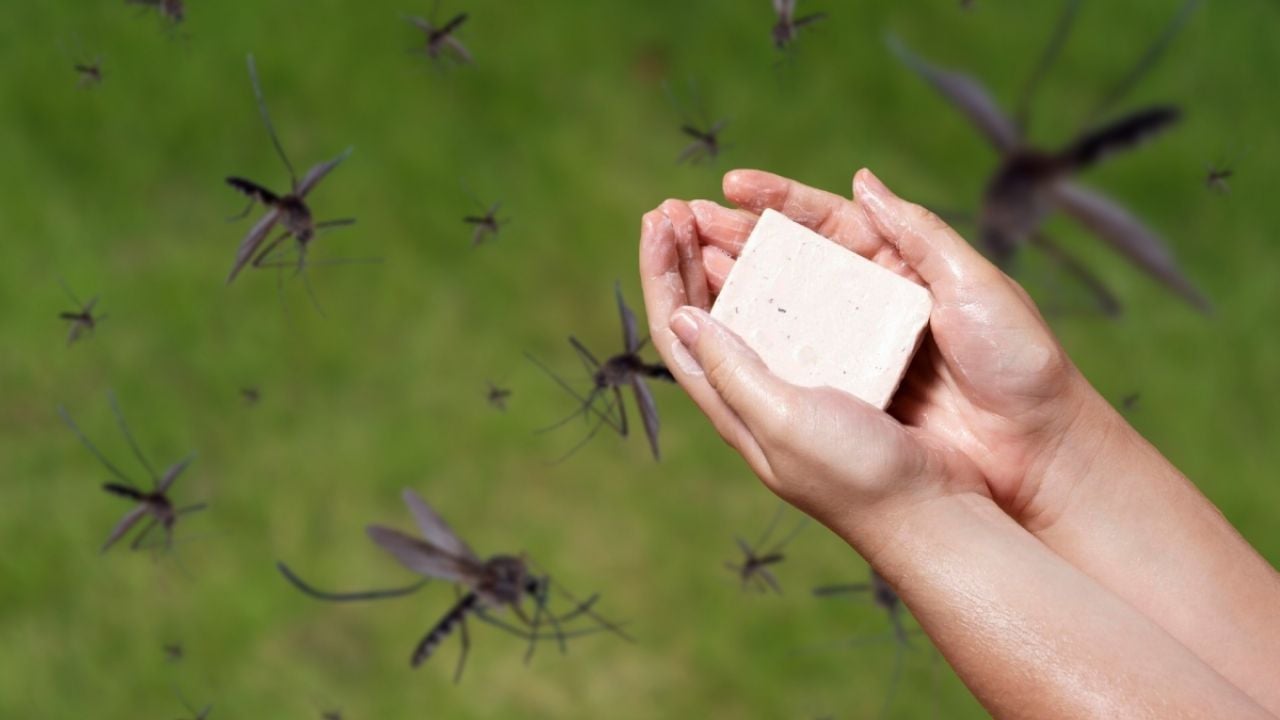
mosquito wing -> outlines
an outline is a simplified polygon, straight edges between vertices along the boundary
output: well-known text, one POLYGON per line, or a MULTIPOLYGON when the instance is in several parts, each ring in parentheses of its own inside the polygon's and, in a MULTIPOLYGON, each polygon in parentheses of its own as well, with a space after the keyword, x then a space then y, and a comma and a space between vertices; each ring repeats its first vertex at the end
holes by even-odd
POLYGON ((426 33, 430 34, 435 32, 435 28, 426 19, 416 16, 402 16, 407 21, 411 23, 426 33))
POLYGON ((631 382, 635 393, 639 410, 647 437, 655 460, 660 460, 660 454, 658 441, 659 425, 659 418, 655 402, 647 383, 638 375, 633 375, 631 382))
POLYGON ((280 213, 278 209, 272 207, 247 234, 238 248, 235 262, 227 278, 226 283, 230 284, 244 267, 253 257, 272 228, 279 219, 280 213))
POLYGON ((451 36, 447 36, 442 40, 464 64, 473 64, 473 58, 469 51, 461 41, 451 36))
POLYGON ((75 342, 80 336, 86 325, 81 318, 77 317, 67 318, 71 321, 66 344, 69 346, 75 342))
POLYGON ((188 456, 174 465, 170 467, 156 485, 156 492, 165 493, 185 470, 193 460, 195 456, 188 456))
POLYGON ((101 549, 102 552, 105 552, 128 532, 146 513, 148 509, 146 505, 138 505, 121 519, 113 529, 101 549))
POLYGON ((435 510, 430 507, 413 489, 405 488, 402 492, 403 500, 410 510, 421 533, 426 540, 445 552, 457 557, 467 559, 480 565, 480 560, 473 551, 451 528, 435 510))
POLYGON ((625 352, 630 353, 637 352, 640 348, 640 341, 637 331, 635 315, 625 302, 619 282, 615 281, 615 293, 617 305, 623 329, 625 352))
POLYGON ((773 0, 772 4, 775 13, 780 20, 789 21, 793 15, 795 10, 796 0, 773 0))
POLYGON ((352 153, 353 148, 349 147, 332 160, 315 166, 309 170, 295 191, 298 197, 305 197, 323 178, 352 153))
POLYGON ((383 549, 390 553, 405 567, 420 574, 456 583, 473 585, 480 572, 480 568, 467 559, 455 557, 428 543, 396 530, 376 525, 371 525, 366 528, 368 536, 383 549))
POLYGON ((1101 194, 1073 183, 1063 182, 1050 187, 1050 195, 1056 206, 1083 226, 1119 251, 1137 265, 1203 312, 1211 312, 1211 305, 1208 301, 1181 271, 1165 242, 1123 207, 1101 194))
POLYGON ((797 29, 799 29, 822 20, 826 18, 826 12, 818 12, 793 21, 793 26, 797 29))
POLYGON ((963 113, 998 150, 1005 152, 1013 149, 1019 142, 1018 132, 1008 117, 1000 110, 983 85, 972 77, 961 73, 944 70, 931 65, 912 53, 896 36, 890 36, 888 41, 891 51, 910 69, 922 77, 963 113))

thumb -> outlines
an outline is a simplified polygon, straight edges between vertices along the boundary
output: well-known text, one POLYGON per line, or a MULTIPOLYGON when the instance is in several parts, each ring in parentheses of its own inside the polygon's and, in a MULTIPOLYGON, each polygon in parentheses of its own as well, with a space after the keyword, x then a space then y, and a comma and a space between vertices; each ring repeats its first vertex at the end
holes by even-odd
POLYGON ((771 372, 757 353, 746 345, 735 333, 698 308, 686 305, 675 312, 670 321, 670 328, 703 370, 708 383, 762 445, 786 426, 796 406, 794 388, 771 372))

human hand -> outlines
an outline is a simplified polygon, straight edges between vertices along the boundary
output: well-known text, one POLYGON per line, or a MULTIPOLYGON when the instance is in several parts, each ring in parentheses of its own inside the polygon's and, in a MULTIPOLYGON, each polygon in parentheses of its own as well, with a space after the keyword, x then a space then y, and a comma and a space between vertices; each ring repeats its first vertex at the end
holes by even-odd
POLYGON ((865 169, 855 176, 853 201, 760 171, 732 171, 724 178, 724 193, 740 209, 729 209, 708 201, 667 201, 643 218, 640 266, 651 333, 657 347, 683 387, 771 489, 806 510, 830 515, 824 521, 861 517, 881 501, 962 492, 987 494, 1023 525, 1045 520, 1055 510, 1041 498, 1041 483, 1071 438, 1086 432, 1104 432, 1112 412, 1080 376, 1024 291, 930 212, 895 196, 865 169), (929 333, 887 414, 836 390, 800 388, 779 380, 741 341, 706 314, 759 215, 766 207, 777 210, 847 248, 930 289, 934 301, 929 333))

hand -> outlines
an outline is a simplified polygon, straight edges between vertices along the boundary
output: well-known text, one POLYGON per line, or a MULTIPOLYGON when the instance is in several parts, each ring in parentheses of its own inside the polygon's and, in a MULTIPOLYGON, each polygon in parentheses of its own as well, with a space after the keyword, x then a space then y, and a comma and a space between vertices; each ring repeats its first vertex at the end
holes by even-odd
POLYGON ((853 179, 856 202, 767 173, 735 170, 724 178, 724 193, 739 209, 729 209, 708 201, 667 201, 643 218, 640 267, 652 338, 683 387, 771 489, 806 510, 833 515, 871 506, 891 496, 920 497, 938 493, 977 492, 988 495, 1020 523, 1051 522, 1052 506, 1039 500, 1040 481, 1057 461, 1065 438, 1105 431, 1112 413, 1075 369, 1024 291, 929 211, 898 198, 865 169, 853 179), (886 415, 842 392, 791 386, 770 373, 756 355, 703 311, 710 307, 761 211, 775 209, 847 248, 930 289, 934 302, 929 334, 886 415))

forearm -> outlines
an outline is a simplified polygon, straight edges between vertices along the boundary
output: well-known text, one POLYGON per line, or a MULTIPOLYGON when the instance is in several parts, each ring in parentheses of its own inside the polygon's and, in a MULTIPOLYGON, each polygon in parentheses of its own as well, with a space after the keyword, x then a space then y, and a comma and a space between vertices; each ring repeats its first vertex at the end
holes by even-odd
POLYGON ((1066 441, 1041 479, 1042 506, 1058 508, 1053 515, 1033 519, 1027 526, 1056 553, 1141 611, 1270 711, 1280 715, 1280 578, 1223 517, 1215 506, 1090 388, 1092 408, 1066 441))
POLYGON ((875 529, 860 521, 858 527, 834 528, 857 549, 871 548, 868 560, 893 586, 975 696, 996 718, 1266 718, 1270 715, 1145 616, 1050 551, 988 499, 966 494, 928 501, 875 529), (872 544, 873 529, 892 533, 872 544))

